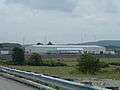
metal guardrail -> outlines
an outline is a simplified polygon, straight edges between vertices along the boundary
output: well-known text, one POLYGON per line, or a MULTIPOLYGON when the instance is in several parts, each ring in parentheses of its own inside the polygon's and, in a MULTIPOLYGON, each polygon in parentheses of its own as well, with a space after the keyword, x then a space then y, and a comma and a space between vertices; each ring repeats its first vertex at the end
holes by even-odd
POLYGON ((52 77, 50 76, 45 75, 41 74, 37 74, 32 72, 28 72, 15 69, 13 69, 6 67, 0 66, 0 71, 6 73, 13 75, 20 76, 21 77, 30 79, 35 80, 48 84, 54 85, 58 87, 62 88, 66 90, 111 90, 109 89, 101 88, 96 86, 92 86, 84 84, 74 82, 61 79, 52 77))

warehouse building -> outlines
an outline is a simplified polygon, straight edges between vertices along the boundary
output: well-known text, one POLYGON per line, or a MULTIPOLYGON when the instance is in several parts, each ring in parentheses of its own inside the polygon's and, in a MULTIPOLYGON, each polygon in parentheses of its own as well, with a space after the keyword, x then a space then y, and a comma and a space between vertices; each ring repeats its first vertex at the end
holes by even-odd
POLYGON ((25 52, 28 54, 36 53, 43 54, 57 54, 57 53, 61 54, 65 54, 66 52, 66 54, 73 53, 84 53, 84 52, 97 54, 104 53, 106 52, 106 48, 101 46, 91 45, 33 45, 25 47, 25 52))

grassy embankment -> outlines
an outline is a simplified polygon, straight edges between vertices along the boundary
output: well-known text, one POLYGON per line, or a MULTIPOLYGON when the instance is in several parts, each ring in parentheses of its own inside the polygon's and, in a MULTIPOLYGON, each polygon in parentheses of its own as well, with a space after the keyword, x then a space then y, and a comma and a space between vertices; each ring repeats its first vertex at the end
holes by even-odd
MULTIPOLYGON (((77 71, 76 68, 77 60, 75 59, 64 59, 65 60, 59 62, 62 62, 68 65, 69 66, 59 67, 55 67, 39 66, 8 66, 10 67, 14 67, 21 70, 31 71, 39 73, 47 74, 50 75, 55 76, 66 79, 72 79, 76 80, 77 78, 77 80, 88 79, 96 78, 97 79, 111 79, 120 80, 120 73, 119 73, 113 70, 117 67, 120 67, 120 66, 110 65, 108 66, 110 67, 102 68, 102 70, 95 75, 85 75, 77 71)), ((107 59, 102 58, 102 59, 99 60, 105 63, 120 63, 120 58, 117 59, 113 58, 109 58, 111 59, 105 58, 107 59)))

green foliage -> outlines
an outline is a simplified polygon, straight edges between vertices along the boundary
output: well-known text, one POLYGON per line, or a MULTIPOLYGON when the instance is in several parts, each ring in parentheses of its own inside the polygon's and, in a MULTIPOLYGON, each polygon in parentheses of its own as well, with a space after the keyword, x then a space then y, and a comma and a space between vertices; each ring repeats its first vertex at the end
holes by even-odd
POLYGON ((114 72, 120 73, 120 67, 118 67, 114 69, 114 72))
POLYGON ((28 65, 35 66, 49 66, 53 67, 58 66, 67 66, 67 65, 61 62, 50 60, 44 60, 43 62, 41 55, 37 54, 38 53, 33 53, 27 63, 28 65))
POLYGON ((109 64, 105 62, 100 62, 99 65, 102 69, 103 68, 109 67, 109 64))
POLYGON ((108 63, 111 65, 120 66, 120 62, 110 62, 112 63, 108 63))
POLYGON ((16 65, 23 65, 25 60, 24 51, 23 49, 16 47, 17 48, 13 48, 12 53, 12 62, 10 63, 14 63, 16 65))
POLYGON ((43 62, 41 55, 37 54, 38 53, 33 53, 30 58, 28 62, 28 65, 35 66, 49 66, 53 67, 58 66, 68 66, 65 64, 57 61, 49 60, 44 60, 43 62))
POLYGON ((37 54, 38 53, 33 53, 30 57, 29 62, 28 60, 28 65, 39 66, 43 64, 43 63, 41 55, 37 54))
POLYGON ((78 62, 79 70, 80 71, 85 74, 95 74, 95 72, 99 71, 100 67, 100 64, 99 59, 98 59, 92 55, 87 53, 83 54, 80 58, 79 60, 78 58, 78 62))
POLYGON ((6 65, 6 62, 8 61, 4 60, 0 60, 0 65, 6 65))
POLYGON ((53 67, 60 66, 67 66, 67 65, 61 62, 49 60, 50 61, 44 61, 44 66, 49 66, 53 67))
MULTIPOLYGON (((6 65, 5 63, 5 66, 18 69, 26 71, 30 71, 34 72, 41 73, 53 76, 56 76, 61 78, 68 79, 80 80, 81 82, 81 80, 92 79, 93 81, 93 78, 96 78, 96 80, 111 79, 116 80, 120 80, 120 76, 119 69, 116 69, 120 67, 116 66, 118 67, 110 65, 108 66, 110 67, 102 68, 97 72, 94 74, 96 75, 84 74, 82 72, 78 72, 78 69, 74 68, 76 67, 76 63, 77 65, 78 63, 76 59, 78 58, 65 58, 62 60, 57 61, 57 59, 55 58, 50 58, 48 59, 42 59, 45 64, 45 62, 48 63, 52 60, 52 62, 59 62, 67 64, 67 66, 34 66, 30 65, 32 66, 27 65, 27 62, 26 65, 21 67, 22 66, 18 66, 14 65, 16 66, 9 64, 11 65, 6 65)), ((102 64, 101 67, 105 65, 103 64, 109 64, 111 62, 120 62, 120 58, 101 58, 100 61, 101 61, 100 64, 102 64)), ((9 61, 5 61, 3 62, 7 62, 9 61)))

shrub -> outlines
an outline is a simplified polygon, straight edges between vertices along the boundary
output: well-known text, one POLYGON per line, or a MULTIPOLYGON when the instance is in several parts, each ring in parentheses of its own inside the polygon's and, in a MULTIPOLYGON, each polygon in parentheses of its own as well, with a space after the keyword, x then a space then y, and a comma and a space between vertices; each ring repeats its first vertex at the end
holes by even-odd
POLYGON ((66 64, 59 62, 50 60, 48 61, 44 61, 43 65, 46 66, 53 66, 51 67, 60 66, 68 66, 66 64))
POLYGON ((0 65, 15 65, 13 64, 15 63, 10 60, 0 60, 0 65))
POLYGON ((4 60, 0 60, 0 65, 6 65, 6 62, 8 61, 4 60))
POLYGON ((109 67, 109 64, 104 62, 100 62, 99 64, 100 68, 104 68, 109 67))
POLYGON ((95 74, 95 72, 99 71, 100 67, 100 64, 99 59, 98 59, 94 56, 91 54, 86 53, 82 55, 78 60, 78 65, 79 69, 78 67, 79 71, 80 71, 85 74, 95 74))
POLYGON ((33 53, 30 57, 30 58, 27 63, 28 65, 37 66, 49 66, 53 67, 58 66, 66 66, 66 64, 56 61, 50 60, 44 60, 43 62, 41 55, 37 54, 38 53, 33 53))
POLYGON ((120 66, 120 62, 112 62, 108 64, 113 65, 120 66))
POLYGON ((43 63, 41 55, 37 54, 38 53, 33 53, 30 57, 29 62, 28 60, 28 65, 38 66, 43 65, 43 63))
POLYGON ((120 67, 118 67, 114 69, 114 72, 120 73, 120 67))

